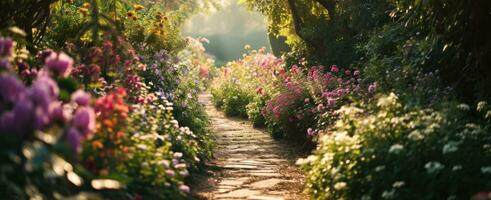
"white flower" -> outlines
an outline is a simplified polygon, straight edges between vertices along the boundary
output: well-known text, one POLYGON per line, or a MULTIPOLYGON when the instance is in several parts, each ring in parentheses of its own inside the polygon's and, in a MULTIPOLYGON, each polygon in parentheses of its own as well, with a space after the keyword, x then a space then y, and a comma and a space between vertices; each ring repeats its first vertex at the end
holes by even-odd
POLYGON ((457 151, 458 149, 458 145, 460 144, 459 142, 451 141, 449 142, 448 143, 444 145, 443 150, 443 154, 445 154, 457 151))
POLYGON ((385 169, 385 166, 377 166, 375 169, 376 173, 377 172, 381 171, 385 169))
POLYGON ((477 111, 481 112, 482 111, 483 111, 487 104, 488 103, 484 101, 480 101, 477 105, 477 111))
POLYGON ((424 166, 427 171, 427 173, 431 174, 436 173, 443 169, 444 167, 445 166, 440 163, 435 161, 433 162, 429 162, 424 165, 426 166, 424 166))
POLYGON ((481 172, 484 174, 490 174, 491 172, 491 166, 483 166, 485 167, 481 167, 481 172))
POLYGON ((448 197, 447 200, 455 200, 458 198, 454 195, 452 195, 448 197))
POLYGON ((403 181, 396 181, 398 182, 394 182, 392 186, 395 188, 399 188, 405 185, 405 182, 403 181))
POLYGON ((419 140, 424 139, 424 137, 420 132, 419 130, 415 130, 411 132, 407 137, 412 140, 416 141, 419 140))
POLYGON ((362 196, 361 200, 371 200, 371 197, 369 195, 366 195, 362 196))
POLYGON ((346 182, 337 182, 334 186, 335 189, 337 190, 341 190, 345 188, 346 188, 347 185, 346 182))
POLYGON ((395 194, 395 190, 393 189, 389 191, 384 191, 382 194, 382 198, 386 199, 390 199, 394 198, 395 194))
POLYGON ((464 110, 462 111, 466 111, 470 110, 470 109, 469 105, 465 104, 460 104, 456 107, 459 109, 464 110))
POLYGON ((391 146, 389 150, 389 153, 393 153, 396 154, 400 153, 404 150, 404 146, 400 144, 395 144, 391 146))
POLYGON ((462 165, 455 165, 454 167, 453 165, 452 171, 457 171, 462 169, 463 168, 462 165))

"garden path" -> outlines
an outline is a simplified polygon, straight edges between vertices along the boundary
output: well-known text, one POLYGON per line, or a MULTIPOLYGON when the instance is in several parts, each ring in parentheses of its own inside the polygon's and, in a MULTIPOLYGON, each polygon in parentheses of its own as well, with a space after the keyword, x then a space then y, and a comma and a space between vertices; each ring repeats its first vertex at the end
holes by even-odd
POLYGON ((212 175, 201 180, 199 186, 194 188, 196 190, 195 195, 198 199, 242 199, 269 200, 292 199, 307 199, 302 192, 303 184, 303 177, 294 163, 299 156, 291 146, 274 141, 267 132, 263 130, 254 129, 250 123, 243 119, 225 117, 224 114, 216 109, 211 102, 211 95, 207 93, 200 95, 200 102, 204 104, 211 121, 211 130, 214 134, 216 141, 215 159, 210 164, 209 168, 212 175))

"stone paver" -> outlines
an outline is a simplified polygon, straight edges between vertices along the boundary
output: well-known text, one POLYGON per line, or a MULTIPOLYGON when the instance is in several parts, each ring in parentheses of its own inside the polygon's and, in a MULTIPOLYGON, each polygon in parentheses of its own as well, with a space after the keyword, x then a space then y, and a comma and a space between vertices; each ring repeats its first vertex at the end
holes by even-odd
POLYGON ((234 199, 267 200, 300 199, 307 199, 301 192, 303 184, 303 177, 294 164, 294 160, 287 158, 286 153, 289 148, 272 139, 268 133, 262 130, 253 129, 250 123, 245 120, 234 118, 227 118, 213 106, 210 100, 211 95, 207 94, 200 94, 200 102, 206 106, 206 110, 212 123, 211 130, 215 135, 217 145, 215 155, 216 159, 211 163, 221 170, 216 182, 211 189, 198 195, 206 199, 234 199))

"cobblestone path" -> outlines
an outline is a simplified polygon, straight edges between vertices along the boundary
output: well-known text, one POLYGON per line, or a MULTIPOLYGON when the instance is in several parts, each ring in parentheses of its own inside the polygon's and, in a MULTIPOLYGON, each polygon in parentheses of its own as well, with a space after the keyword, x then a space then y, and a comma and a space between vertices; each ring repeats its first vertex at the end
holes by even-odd
POLYGON ((207 94, 200 94, 200 101, 205 105, 212 124, 211 129, 215 136, 217 146, 215 152, 215 159, 210 163, 211 167, 216 169, 211 177, 201 181, 207 184, 200 184, 195 193, 199 199, 240 199, 269 200, 292 199, 307 199, 302 193, 303 181, 303 177, 294 163, 297 157, 294 154, 291 147, 273 140, 269 134, 265 131, 252 128, 251 123, 244 119, 230 118, 225 117, 222 112, 218 111, 211 103, 211 95, 207 94))

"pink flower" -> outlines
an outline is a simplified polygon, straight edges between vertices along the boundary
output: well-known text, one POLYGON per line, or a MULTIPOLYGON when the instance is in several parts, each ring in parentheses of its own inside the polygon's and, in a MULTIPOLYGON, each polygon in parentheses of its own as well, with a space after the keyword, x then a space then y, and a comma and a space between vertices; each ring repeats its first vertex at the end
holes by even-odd
POLYGON ((174 177, 175 176, 175 172, 172 170, 166 170, 166 176, 170 177, 174 177))
POLYGON ((328 98, 327 103, 329 107, 333 107, 336 103, 336 100, 331 98, 328 98))
POLYGON ((58 54, 56 53, 51 53, 45 60, 45 65, 48 69, 52 71, 57 75, 59 75, 63 77, 67 77, 70 73, 72 71, 73 59, 66 54, 62 52, 58 54))
POLYGON ((189 186, 185 185, 181 185, 179 188, 180 191, 185 193, 189 193, 190 191, 190 190, 189 186))
POLYGON ((199 74, 201 78, 208 78, 209 74, 209 69, 206 67, 200 67, 199 70, 199 74))
POLYGON ((312 137, 316 135, 317 131, 312 129, 313 128, 308 128, 307 131, 308 136, 312 137))
POLYGON ((324 106, 323 104, 319 104, 317 107, 317 111, 319 112, 323 112, 325 107, 324 106))
POLYGON ((371 93, 375 92, 377 88, 377 84, 375 83, 371 83, 373 84, 370 84, 368 88, 368 92, 371 93))
POLYGON ((350 76, 351 75, 351 71, 349 70, 345 70, 345 74, 346 76, 350 76))
POLYGON ((78 90, 72 94, 71 99, 72 101, 76 103, 80 106, 88 106, 90 102, 90 94, 87 93, 83 90, 80 89, 78 90))
POLYGON ((338 71, 339 73, 339 67, 338 69, 337 65, 332 65, 331 68, 331 72, 337 73, 338 71))

